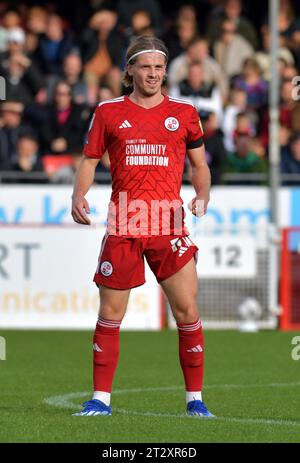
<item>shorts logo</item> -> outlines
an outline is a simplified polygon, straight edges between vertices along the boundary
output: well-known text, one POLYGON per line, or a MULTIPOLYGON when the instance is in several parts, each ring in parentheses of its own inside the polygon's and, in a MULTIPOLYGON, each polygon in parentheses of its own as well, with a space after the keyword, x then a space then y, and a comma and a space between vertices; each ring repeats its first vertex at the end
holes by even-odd
POLYGON ((178 238, 177 238, 170 240, 170 245, 171 243, 172 250, 174 253, 178 251, 179 257, 181 257, 188 249, 193 243, 190 239, 189 237, 185 236, 186 237, 178 238))
POLYGON ((176 131, 179 127, 179 121, 174 117, 169 117, 165 120, 164 124, 166 129, 170 131, 176 131))
POLYGON ((101 265, 100 270, 102 274, 102 275, 106 276, 110 276, 113 272, 113 267, 111 263, 107 261, 104 261, 101 265))

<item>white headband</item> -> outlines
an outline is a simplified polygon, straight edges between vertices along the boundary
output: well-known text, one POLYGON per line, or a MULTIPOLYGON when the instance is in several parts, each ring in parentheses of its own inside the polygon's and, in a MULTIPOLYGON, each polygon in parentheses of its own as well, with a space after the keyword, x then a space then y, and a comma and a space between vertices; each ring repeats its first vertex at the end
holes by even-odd
POLYGON ((166 53, 161 50, 153 49, 147 49, 149 50, 144 50, 137 52, 134 54, 128 59, 127 63, 130 63, 131 60, 140 55, 146 53, 159 53, 163 55, 167 58, 167 57, 166 53))

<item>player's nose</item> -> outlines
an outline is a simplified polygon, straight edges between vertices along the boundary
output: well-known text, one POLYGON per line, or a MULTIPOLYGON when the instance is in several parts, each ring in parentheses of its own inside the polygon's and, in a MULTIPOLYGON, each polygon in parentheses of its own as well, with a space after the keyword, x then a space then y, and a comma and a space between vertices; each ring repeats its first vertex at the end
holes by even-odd
POLYGON ((156 69, 154 65, 153 67, 149 68, 148 76, 151 77, 155 77, 156 75, 156 69))

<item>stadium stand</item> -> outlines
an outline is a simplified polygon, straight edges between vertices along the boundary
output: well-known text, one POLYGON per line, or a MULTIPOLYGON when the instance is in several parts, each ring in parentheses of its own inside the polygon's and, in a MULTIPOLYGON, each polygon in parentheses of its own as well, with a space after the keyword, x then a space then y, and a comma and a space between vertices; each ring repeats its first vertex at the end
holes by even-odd
MULTIPOLYGON (((270 79, 269 36, 266 3, 236 0, 188 2, 178 0, 174 4, 174 12, 170 14, 166 2, 138 0, 130 3, 130 8, 122 1, 87 2, 84 9, 78 2, 71 13, 57 1, 33 7, 31 2, 3 2, 0 13, 0 74, 5 80, 5 101, 0 102, 0 182, 22 182, 22 168, 19 161, 19 146, 32 145, 34 161, 26 168, 26 181, 37 182, 37 172, 44 173, 43 183, 49 174, 48 155, 62 157, 76 155, 81 150, 94 108, 98 102, 129 91, 121 85, 121 74, 124 69, 124 53, 131 39, 137 35, 156 34, 165 41, 171 52, 165 91, 173 96, 181 96, 192 101, 201 115, 213 122, 207 134, 207 153, 214 184, 238 184, 259 185, 267 183, 268 157, 268 91, 270 79), (247 147, 241 148, 241 139, 247 147)), ((297 146, 300 135, 298 100, 293 97, 293 81, 299 73, 300 59, 300 25, 299 6, 295 0, 281 1, 278 22, 280 41, 278 68, 280 75, 280 120, 281 168, 284 185, 300 185, 300 163, 297 146)), ((100 166, 101 181, 109 182, 108 168, 100 166)), ((189 183, 189 167, 187 162, 184 183, 189 183)))

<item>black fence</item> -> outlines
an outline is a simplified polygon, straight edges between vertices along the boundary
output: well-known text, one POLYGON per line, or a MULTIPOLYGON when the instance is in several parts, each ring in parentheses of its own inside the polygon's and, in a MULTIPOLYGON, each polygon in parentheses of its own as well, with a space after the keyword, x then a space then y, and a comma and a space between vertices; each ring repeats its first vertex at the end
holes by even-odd
MULTIPOLYGON (((54 177, 43 172, 30 172, 0 171, 0 184, 34 184, 38 183, 42 184, 46 183, 49 184, 66 184, 64 185, 72 184, 74 179, 70 178, 66 182, 59 178, 56 180, 55 174, 54 177)), ((224 173, 221 177, 220 185, 244 185, 255 186, 268 185, 269 177, 267 173, 224 173)), ((281 174, 281 185, 300 186, 300 174, 281 174)), ((111 184, 111 177, 109 172, 96 172, 95 177, 95 182, 101 184, 111 184)), ((190 184, 189 176, 183 175, 183 184, 190 184)))

